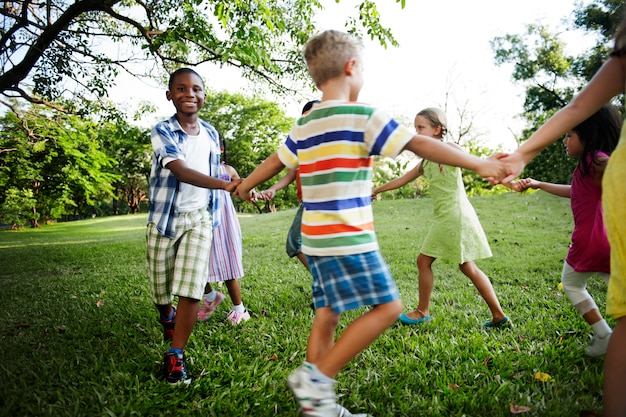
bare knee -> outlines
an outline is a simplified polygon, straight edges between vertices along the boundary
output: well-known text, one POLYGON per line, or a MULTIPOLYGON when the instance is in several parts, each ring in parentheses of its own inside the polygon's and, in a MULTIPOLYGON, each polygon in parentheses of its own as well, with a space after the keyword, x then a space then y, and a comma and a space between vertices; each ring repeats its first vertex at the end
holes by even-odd
POLYGON ((381 319, 390 321, 391 323, 395 322, 400 314, 402 313, 403 305, 401 300, 398 299, 391 302, 374 306, 376 313, 381 315, 381 319))
POLYGON ((472 277, 477 275, 480 271, 474 262, 466 262, 462 264, 459 264, 459 270, 465 275, 471 278, 472 277))
POLYGON ((416 264, 419 270, 428 269, 430 269, 433 262, 436 259, 422 254, 419 254, 416 261, 416 264))
POLYGON ((315 320, 320 325, 328 329, 334 329, 338 326, 341 315, 336 313, 329 307, 322 307, 324 308, 316 309, 315 320))

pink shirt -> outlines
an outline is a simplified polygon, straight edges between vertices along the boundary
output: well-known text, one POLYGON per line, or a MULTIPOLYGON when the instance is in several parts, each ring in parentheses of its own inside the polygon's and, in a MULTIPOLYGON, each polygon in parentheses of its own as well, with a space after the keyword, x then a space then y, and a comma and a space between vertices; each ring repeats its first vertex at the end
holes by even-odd
MULTIPOLYGON (((593 182, 594 167, 591 161, 591 156, 587 156, 587 162, 590 166, 589 175, 583 177, 578 166, 574 172, 570 193, 571 205, 575 225, 571 238, 572 242, 570 246, 566 261, 576 272, 599 272, 610 273, 610 248, 603 219, 602 196, 602 188, 593 182)), ((598 156, 608 157, 605 153, 599 151, 598 156)))

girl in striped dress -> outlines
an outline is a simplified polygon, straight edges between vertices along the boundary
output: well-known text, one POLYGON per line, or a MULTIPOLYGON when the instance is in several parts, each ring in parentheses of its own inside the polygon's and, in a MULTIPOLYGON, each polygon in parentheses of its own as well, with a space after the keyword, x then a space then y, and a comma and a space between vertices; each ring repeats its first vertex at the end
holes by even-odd
MULTIPOLYGON (((233 326, 250 319, 250 315, 243 305, 238 279, 244 276, 242 261, 242 234, 236 211, 229 192, 217 192, 217 196, 219 207, 218 214, 214 220, 213 239, 211 247, 207 281, 201 307, 198 313, 198 319, 202 321, 207 320, 213 313, 217 307, 224 299, 224 295, 212 288, 211 283, 225 282, 230 297, 234 307, 227 316, 227 319, 233 326)), ((219 178, 228 181, 239 179, 239 175, 233 167, 225 163, 225 144, 224 139, 220 138, 220 150, 224 156, 219 169, 219 178)))

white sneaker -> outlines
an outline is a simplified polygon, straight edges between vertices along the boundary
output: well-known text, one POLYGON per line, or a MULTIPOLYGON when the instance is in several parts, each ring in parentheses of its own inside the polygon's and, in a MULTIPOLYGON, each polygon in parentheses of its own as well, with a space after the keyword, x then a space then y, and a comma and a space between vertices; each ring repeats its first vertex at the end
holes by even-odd
POLYGON ((334 384, 314 383, 310 380, 310 370, 306 365, 302 365, 287 377, 287 382, 289 387, 299 404, 304 417, 337 417, 338 413, 334 384))
POLYGON ((289 374, 287 381, 289 387, 299 404, 303 417, 369 417, 365 414, 353 414, 348 410, 342 406, 336 403, 336 399, 334 383, 329 384, 312 382, 310 378, 310 368, 303 364, 290 375, 289 374))
POLYGON ((589 343, 588 347, 587 347, 585 352, 587 356, 594 357, 598 357, 603 355, 606 353, 610 339, 612 333, 608 333, 604 338, 599 337, 597 334, 593 336, 589 343))
POLYGON ((338 404, 337 405, 337 412, 336 416, 339 417, 371 417, 371 415, 367 414, 353 414, 348 410, 342 406, 338 404))

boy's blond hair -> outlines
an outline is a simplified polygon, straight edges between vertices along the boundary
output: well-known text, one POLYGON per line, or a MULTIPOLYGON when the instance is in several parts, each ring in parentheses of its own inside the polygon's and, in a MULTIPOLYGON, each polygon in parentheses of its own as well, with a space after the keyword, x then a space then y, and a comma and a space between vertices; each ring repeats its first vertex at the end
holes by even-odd
POLYGON ((335 30, 327 30, 315 36, 309 40, 305 46, 303 53, 310 75, 317 86, 323 85, 329 80, 338 76, 343 73, 345 63, 352 58, 360 59, 360 57, 363 46, 360 40, 346 33, 335 30))

